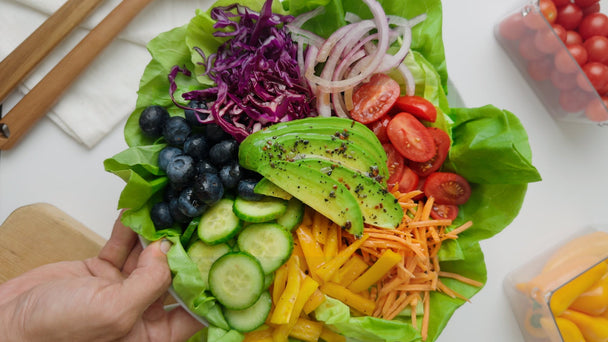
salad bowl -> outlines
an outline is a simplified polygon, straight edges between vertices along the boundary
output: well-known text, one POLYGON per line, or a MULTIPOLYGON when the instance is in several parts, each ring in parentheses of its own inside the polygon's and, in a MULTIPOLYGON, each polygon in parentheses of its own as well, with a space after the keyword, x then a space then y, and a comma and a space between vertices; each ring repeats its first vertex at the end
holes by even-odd
MULTIPOLYGON (((413 83, 396 74, 402 93, 411 92, 431 102, 437 108, 437 119, 428 125, 446 131, 453 143, 441 170, 461 174, 471 185, 471 194, 448 229, 452 230, 468 222, 473 224, 456 239, 444 244, 439 253, 439 263, 443 271, 473 279, 478 286, 447 278, 441 280, 463 298, 452 297, 438 291, 430 292, 427 315, 428 325, 422 335, 420 330, 421 318, 415 327, 412 322, 418 314, 407 313, 390 320, 351 313, 347 305, 338 301, 315 310, 316 319, 323 322, 334 332, 353 340, 370 341, 433 341, 438 338, 455 310, 482 289, 488 275, 479 241, 490 238, 505 229, 518 214, 529 183, 542 179, 531 161, 532 155, 525 129, 514 114, 490 105, 468 109, 449 80, 443 45, 441 1, 400 0, 368 1, 294 1, 272 2, 272 13, 299 18, 321 6, 325 8, 301 27, 324 40, 348 23, 345 18, 373 18, 379 8, 391 16, 412 19, 423 15, 425 19, 411 28, 411 44, 400 64, 407 65, 413 83), (368 4, 375 6, 371 12, 368 4)), ((167 238, 174 244, 167 256, 174 277, 170 293, 196 317, 210 326, 208 340, 212 340, 210 327, 231 331, 225 320, 224 311, 202 281, 196 265, 187 253, 190 236, 184 238, 185 230, 179 227, 156 229, 150 217, 151 208, 160 200, 167 181, 167 174, 157 166, 159 153, 168 144, 161 138, 151 138, 140 131, 139 120, 144 109, 153 106, 164 107, 171 116, 184 116, 191 92, 204 92, 217 84, 204 73, 205 57, 214 54, 227 37, 216 34, 215 21, 210 14, 214 7, 232 5, 232 0, 220 0, 208 9, 198 9, 190 22, 158 36, 149 43, 148 48, 152 57, 141 80, 135 109, 125 125, 124 134, 129 148, 104 161, 105 168, 123 179, 127 183, 119 198, 118 207, 127 209, 122 216, 122 222, 139 234, 144 242, 167 238)), ((238 3, 255 11, 263 11, 264 1, 249 0, 238 3)), ((396 41, 389 51, 397 52, 402 41, 396 41)), ((243 335, 236 332, 234 341, 242 341, 243 335)))

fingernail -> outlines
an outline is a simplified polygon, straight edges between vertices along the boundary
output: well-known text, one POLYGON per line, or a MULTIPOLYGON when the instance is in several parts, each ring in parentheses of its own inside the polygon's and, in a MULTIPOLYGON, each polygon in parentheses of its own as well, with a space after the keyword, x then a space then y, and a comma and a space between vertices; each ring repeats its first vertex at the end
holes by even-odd
POLYGON ((168 239, 164 238, 163 238, 161 242, 160 247, 161 251, 165 254, 167 254, 169 250, 172 246, 172 244, 168 239))

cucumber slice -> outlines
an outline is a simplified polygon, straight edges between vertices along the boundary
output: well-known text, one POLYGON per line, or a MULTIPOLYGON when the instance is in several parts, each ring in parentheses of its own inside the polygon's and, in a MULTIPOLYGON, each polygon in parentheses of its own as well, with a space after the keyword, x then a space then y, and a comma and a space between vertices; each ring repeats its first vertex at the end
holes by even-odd
POLYGON ((242 252, 231 252, 224 255, 214 262, 209 272, 209 288, 214 297, 225 307, 232 310, 240 310, 245 309, 253 305, 258 299, 264 290, 264 273, 258 260, 249 254, 242 252))
POLYGON ((239 249, 252 255, 259 261, 265 274, 269 274, 279 268, 282 264, 286 262, 293 250, 293 238, 291 233, 278 224, 274 223, 260 223, 251 225, 244 229, 239 235, 237 241, 239 249))
POLYGON ((266 222, 276 219, 285 213, 287 206, 287 201, 279 198, 271 197, 264 197, 263 199, 255 201, 253 200, 247 200, 240 197, 237 197, 234 202, 233 210, 235 215, 242 220, 255 223, 266 222))
POLYGON ((224 309, 224 315, 229 325, 234 329, 241 332, 251 332, 264 324, 272 307, 272 299, 269 291, 264 291, 254 305, 242 310, 236 310, 224 309))
POLYGON ((209 245, 197 239, 188 249, 187 253, 190 258, 197 266, 201 274, 201 276, 205 284, 206 288, 208 288, 208 280, 210 268, 214 262, 222 256, 230 252, 231 248, 227 244, 223 243, 215 245, 209 245))
POLYGON ((288 201, 286 211, 281 217, 277 218, 276 222, 281 225, 288 230, 292 230, 298 227, 302 221, 304 216, 305 209, 304 205, 301 201, 294 197, 288 201))
POLYGON ((238 217, 234 214, 233 209, 234 201, 227 198, 223 198, 216 203, 203 214, 200 220, 198 228, 198 237, 204 242, 211 245, 218 244, 227 241, 237 234, 242 226, 242 223, 238 217))

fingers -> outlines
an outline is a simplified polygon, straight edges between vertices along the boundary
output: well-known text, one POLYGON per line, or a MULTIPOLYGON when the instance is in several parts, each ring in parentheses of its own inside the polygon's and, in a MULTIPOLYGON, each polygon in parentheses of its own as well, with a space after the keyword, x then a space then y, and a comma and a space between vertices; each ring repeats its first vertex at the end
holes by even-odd
POLYGON ((152 243, 142 251, 139 257, 136 268, 132 271, 128 278, 124 280, 120 296, 122 301, 129 304, 127 310, 134 310, 142 313, 153 303, 166 292, 170 285, 171 281, 171 273, 167 261, 166 253, 171 245, 169 241, 165 240, 160 240, 152 243))
POLYGON ((124 226, 120 221, 120 216, 116 221, 110 238, 99 253, 99 258, 107 261, 114 265, 118 270, 122 269, 130 253, 137 241, 137 234, 129 228, 124 226))
POLYGON ((171 327, 171 336, 170 341, 184 341, 188 339, 197 332, 204 328, 204 325, 187 312, 183 307, 177 307, 168 313, 169 326, 171 327))
POLYGON ((131 252, 127 258, 123 266, 122 271, 127 277, 137 266, 138 260, 140 255, 144 248, 143 247, 140 243, 136 243, 131 252))

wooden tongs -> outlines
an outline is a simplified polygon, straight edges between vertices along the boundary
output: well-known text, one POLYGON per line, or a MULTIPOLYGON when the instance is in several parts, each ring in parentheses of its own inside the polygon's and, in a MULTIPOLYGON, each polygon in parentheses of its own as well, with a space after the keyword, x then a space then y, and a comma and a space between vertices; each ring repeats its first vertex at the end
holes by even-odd
MULTIPOLYGON (((0 150, 7 150, 14 146, 36 122, 44 116, 68 88, 96 57, 129 23, 151 0, 123 0, 94 28, 33 88, 0 120, 0 150)), ((85 18, 104 0, 67 0, 67 2, 52 15, 35 31, 9 55, 0 64, 0 101, 2 101, 37 64, 85 18)))

